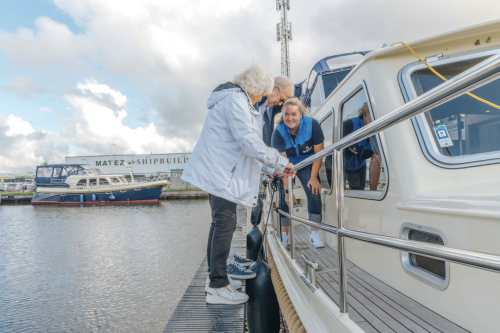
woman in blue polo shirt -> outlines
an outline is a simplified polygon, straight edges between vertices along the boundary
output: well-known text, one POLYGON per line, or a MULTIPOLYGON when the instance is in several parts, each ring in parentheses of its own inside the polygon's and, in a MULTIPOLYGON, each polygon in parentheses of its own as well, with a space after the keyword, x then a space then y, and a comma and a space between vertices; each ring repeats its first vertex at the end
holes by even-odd
MULTIPOLYGON (((282 109, 282 117, 277 121, 277 126, 272 135, 272 146, 279 151, 281 155, 289 159, 290 163, 296 164, 324 148, 324 136, 320 125, 317 120, 309 116, 305 116, 306 110, 304 106, 298 98, 291 98, 284 103, 282 109)), ((312 164, 297 171, 297 175, 307 196, 309 219, 315 222, 322 222, 321 186, 319 176, 319 172, 322 161, 318 160, 312 164)), ((280 190, 280 208, 288 213, 288 185, 287 181, 280 183, 284 185, 280 190), (286 204, 282 201, 284 196, 286 204)), ((288 233, 289 227, 289 219, 283 216, 281 217, 282 235, 282 241, 285 248, 289 243, 288 233)), ((313 246, 318 247, 325 247, 319 236, 318 229, 312 227, 310 241, 313 246)))

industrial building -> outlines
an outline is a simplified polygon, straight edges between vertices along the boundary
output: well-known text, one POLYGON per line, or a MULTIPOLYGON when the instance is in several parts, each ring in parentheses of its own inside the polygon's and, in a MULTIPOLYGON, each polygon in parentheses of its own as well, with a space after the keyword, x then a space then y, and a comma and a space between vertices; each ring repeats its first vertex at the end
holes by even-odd
POLYGON ((135 179, 142 179, 147 178, 158 173, 167 173, 171 188, 184 188, 193 187, 190 183, 184 182, 181 178, 184 168, 191 154, 189 153, 174 153, 172 154, 137 154, 115 155, 76 156, 66 157, 65 162, 68 164, 86 164, 99 169, 104 173, 109 174, 121 174, 128 177, 130 173, 126 163, 130 165, 131 171, 135 179))

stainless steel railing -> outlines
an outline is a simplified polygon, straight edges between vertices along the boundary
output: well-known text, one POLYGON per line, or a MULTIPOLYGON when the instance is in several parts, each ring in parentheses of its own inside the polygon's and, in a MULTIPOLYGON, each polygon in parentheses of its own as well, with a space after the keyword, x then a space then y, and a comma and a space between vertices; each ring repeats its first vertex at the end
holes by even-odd
MULTIPOLYGON (((342 313, 348 313, 345 237, 412 253, 465 265, 477 268, 500 272, 500 256, 478 252, 462 250, 439 245, 407 240, 357 231, 349 230, 344 228, 344 186, 343 149, 421 113, 429 110, 465 93, 490 82, 500 77, 500 54, 497 54, 429 91, 388 114, 374 121, 294 166, 291 171, 296 171, 325 157, 332 154, 334 162, 333 173, 336 200, 337 226, 335 227, 294 216, 291 208, 288 214, 278 208, 278 212, 290 219, 290 252, 291 260, 295 259, 295 242, 293 221, 300 222, 337 235, 338 270, 339 276, 339 306, 342 313)), ((293 193, 292 178, 288 177, 289 202, 293 204, 293 193)))

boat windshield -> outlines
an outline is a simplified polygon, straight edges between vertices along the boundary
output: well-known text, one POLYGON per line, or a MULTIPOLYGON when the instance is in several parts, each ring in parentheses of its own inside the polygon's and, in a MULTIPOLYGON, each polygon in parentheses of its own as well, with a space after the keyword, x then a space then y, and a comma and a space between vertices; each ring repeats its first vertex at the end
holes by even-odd
POLYGON ((350 70, 345 70, 347 71, 333 72, 335 73, 326 74, 322 75, 324 94, 325 98, 329 98, 328 97, 335 89, 344 78, 349 74, 350 70))

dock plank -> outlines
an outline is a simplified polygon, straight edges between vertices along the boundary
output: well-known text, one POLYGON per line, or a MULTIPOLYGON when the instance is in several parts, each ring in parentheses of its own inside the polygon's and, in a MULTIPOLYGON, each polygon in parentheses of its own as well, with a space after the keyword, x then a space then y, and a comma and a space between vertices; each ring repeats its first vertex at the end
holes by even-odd
MULTIPOLYGON (((245 305, 221 305, 207 304, 205 300, 206 296, 204 291, 206 282, 208 265, 205 257, 173 313, 163 332, 163 333, 202 332, 213 332, 244 333, 245 305)), ((238 225, 233 240, 235 247, 235 252, 245 258, 246 240, 246 226, 245 222, 246 216, 242 209, 238 209, 237 213, 238 221, 238 225)))

